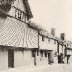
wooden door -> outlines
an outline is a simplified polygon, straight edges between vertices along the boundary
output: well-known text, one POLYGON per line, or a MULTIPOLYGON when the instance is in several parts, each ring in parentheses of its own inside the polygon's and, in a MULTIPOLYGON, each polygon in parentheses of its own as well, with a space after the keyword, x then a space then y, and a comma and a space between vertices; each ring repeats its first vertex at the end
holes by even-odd
POLYGON ((14 68, 14 50, 12 49, 8 49, 8 67, 10 67, 14 68))

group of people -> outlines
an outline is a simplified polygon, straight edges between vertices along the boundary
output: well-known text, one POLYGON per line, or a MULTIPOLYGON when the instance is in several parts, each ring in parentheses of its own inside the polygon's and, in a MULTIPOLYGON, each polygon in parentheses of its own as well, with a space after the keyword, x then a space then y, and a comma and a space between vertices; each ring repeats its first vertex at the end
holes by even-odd
POLYGON ((67 63, 68 65, 69 61, 71 55, 68 55, 64 56, 64 54, 60 53, 60 55, 58 55, 58 63, 64 63, 64 58, 67 57, 67 63))

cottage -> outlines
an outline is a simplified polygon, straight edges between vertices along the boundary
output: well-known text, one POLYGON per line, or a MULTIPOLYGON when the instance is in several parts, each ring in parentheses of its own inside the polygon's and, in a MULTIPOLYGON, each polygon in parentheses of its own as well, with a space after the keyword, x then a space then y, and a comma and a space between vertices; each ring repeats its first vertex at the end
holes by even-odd
POLYGON ((30 27, 29 27, 28 23, 29 19, 33 17, 33 15, 32 14, 27 0, 1 0, 0 3, 0 58, 1 56, 0 63, 0 70, 7 69, 10 67, 14 67, 25 66, 29 66, 36 65, 36 51, 38 48, 38 32, 37 30, 30 27))
POLYGON ((70 63, 72 60, 72 42, 67 40, 66 41, 66 49, 65 53, 66 57, 66 63, 70 63))
POLYGON ((13 67, 27 66, 42 65, 46 65, 50 63, 57 63, 57 51, 59 56, 60 52, 61 53, 65 55, 67 51, 67 53, 68 53, 66 46, 63 42, 62 40, 55 36, 54 27, 51 32, 52 33, 49 33, 44 29, 40 26, 36 25, 37 24, 29 20, 33 17, 33 16, 31 12, 30 7, 28 3, 28 0, 1 0, 0 3, 0 70, 7 69, 11 67, 15 68, 13 67))
MULTIPOLYGON (((57 60, 56 59, 58 58, 54 57, 55 52, 57 52, 57 40, 53 38, 52 34, 47 32, 45 29, 43 29, 39 31, 39 47, 40 53, 41 54, 40 57, 41 62, 40 60, 41 63, 39 64, 46 64, 44 65, 55 62, 56 64, 57 60)), ((38 60, 38 62, 39 62, 39 61, 38 60)))
POLYGON ((61 38, 58 39, 58 63, 68 63, 69 61, 70 60, 71 62, 72 58, 71 59, 72 52, 71 45, 71 41, 69 41, 65 40, 65 36, 63 32, 61 35, 61 38), (70 58, 70 59, 69 59, 69 58, 70 58))

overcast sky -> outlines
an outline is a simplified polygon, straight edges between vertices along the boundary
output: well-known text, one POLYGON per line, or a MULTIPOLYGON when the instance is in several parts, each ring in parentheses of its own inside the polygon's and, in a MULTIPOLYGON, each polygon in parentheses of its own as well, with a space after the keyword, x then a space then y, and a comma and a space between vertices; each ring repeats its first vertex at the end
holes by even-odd
POLYGON ((29 0, 29 2, 34 18, 31 20, 37 23, 43 27, 50 32, 50 28, 56 28, 56 35, 59 36, 60 36, 60 33, 66 33, 66 38, 72 41, 72 0, 29 0))

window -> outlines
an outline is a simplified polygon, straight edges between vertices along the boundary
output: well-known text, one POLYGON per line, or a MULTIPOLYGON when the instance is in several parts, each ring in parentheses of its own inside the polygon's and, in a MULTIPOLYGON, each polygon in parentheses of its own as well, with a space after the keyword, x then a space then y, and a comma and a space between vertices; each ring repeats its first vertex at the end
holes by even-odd
POLYGON ((20 11, 18 11, 18 18, 21 19, 21 16, 22 12, 20 11))
POLYGON ((47 57, 47 52, 45 50, 45 57, 47 57))
POLYGON ((43 58, 43 51, 41 49, 40 53, 43 58))
POLYGON ((25 23, 26 21, 26 15, 27 14, 23 13, 22 19, 25 23))
POLYGON ((15 9, 15 18, 17 18, 25 22, 26 22, 26 14, 21 11, 17 9, 15 9))
POLYGON ((27 21, 27 16, 26 12, 22 11, 17 8, 13 6, 12 7, 14 8, 15 12, 15 18, 19 19, 25 22, 27 21))
POLYGON ((35 57, 35 51, 33 49, 32 53, 32 57, 35 57))
POLYGON ((15 13, 15 18, 18 18, 18 10, 16 8, 15 13))
POLYGON ((42 41, 44 41, 44 36, 42 36, 42 41))
POLYGON ((39 56, 39 50, 37 50, 37 56, 39 56))
POLYGON ((22 12, 16 9, 15 12, 15 16, 16 18, 21 19, 21 16, 22 12))

